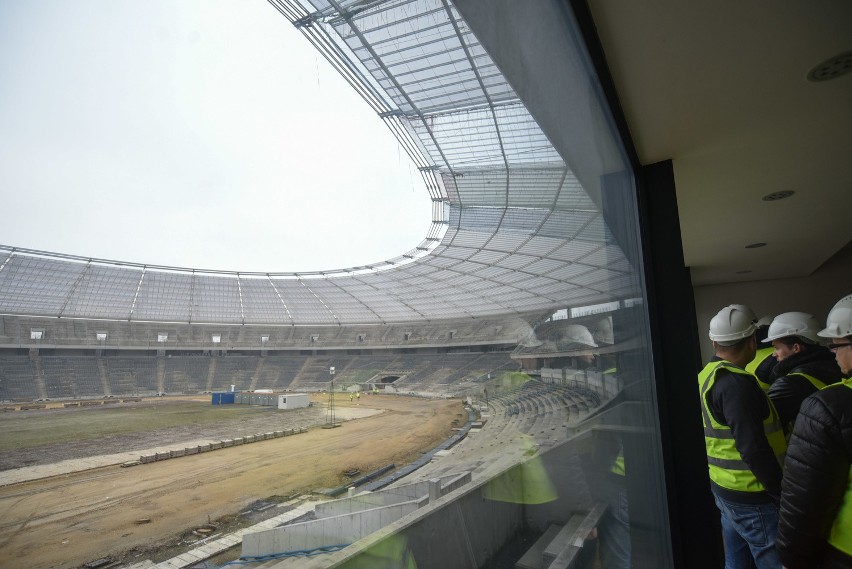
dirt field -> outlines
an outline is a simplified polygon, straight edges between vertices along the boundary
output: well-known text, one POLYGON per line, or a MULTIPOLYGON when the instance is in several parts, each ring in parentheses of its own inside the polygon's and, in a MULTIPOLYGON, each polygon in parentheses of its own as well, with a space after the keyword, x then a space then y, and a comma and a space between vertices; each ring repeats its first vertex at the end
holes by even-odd
MULTIPOLYGON (((0 568, 72 568, 103 557, 134 559, 140 552, 171 542, 176 535, 236 513, 258 499, 290 496, 344 483, 346 470, 356 468, 365 473, 391 463, 404 465, 452 434, 452 427, 464 422, 467 417, 460 401, 370 395, 361 399, 360 407, 381 410, 369 417, 346 421, 340 429, 313 428, 306 433, 128 468, 111 466, 0 487, 0 568)), ((273 418, 287 415, 282 412, 240 413, 236 413, 224 422, 156 428, 144 435, 138 432, 104 435, 94 425, 97 411, 86 409, 35 412, 53 420, 66 417, 69 424, 89 424, 93 430, 69 441, 41 445, 38 453, 26 448, 10 449, 8 440, 15 435, 4 429, 0 469, 68 458, 69 454, 103 453, 150 448, 163 444, 207 437, 224 427, 227 437, 275 430, 273 418)), ((298 412, 301 422, 323 423, 324 411, 316 407, 298 412)), ((339 416, 345 417, 349 401, 338 401, 339 416)), ((0 426, 12 428, 8 413, 0 419, 0 426)))

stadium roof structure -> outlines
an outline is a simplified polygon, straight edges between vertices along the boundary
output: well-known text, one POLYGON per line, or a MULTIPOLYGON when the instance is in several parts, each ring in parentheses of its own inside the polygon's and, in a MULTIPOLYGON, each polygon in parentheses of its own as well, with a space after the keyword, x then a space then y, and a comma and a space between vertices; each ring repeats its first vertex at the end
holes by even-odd
POLYGON ((578 176, 556 149, 451 3, 440 0, 270 0, 328 59, 393 132, 418 167, 433 202, 432 228, 420 245, 398 257, 372 265, 309 273, 214 271, 85 258, 0 245, 0 314, 132 321, 243 324, 326 325, 399 323, 538 312, 562 307, 587 305, 640 295, 639 277, 603 217, 599 178, 578 176))

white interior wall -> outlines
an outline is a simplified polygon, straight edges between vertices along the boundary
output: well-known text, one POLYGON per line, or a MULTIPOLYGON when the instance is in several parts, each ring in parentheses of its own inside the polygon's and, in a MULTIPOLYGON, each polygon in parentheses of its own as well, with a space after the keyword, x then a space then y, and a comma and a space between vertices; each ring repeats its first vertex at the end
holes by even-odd
POLYGON ((721 284, 695 287, 694 291, 699 337, 701 341, 702 360, 706 362, 712 355, 712 347, 707 336, 707 329, 710 320, 722 307, 735 303, 745 304, 751 307, 759 317, 793 311, 801 311, 813 314, 822 323, 833 305, 842 297, 852 292, 852 245, 848 245, 812 274, 806 277, 721 284))

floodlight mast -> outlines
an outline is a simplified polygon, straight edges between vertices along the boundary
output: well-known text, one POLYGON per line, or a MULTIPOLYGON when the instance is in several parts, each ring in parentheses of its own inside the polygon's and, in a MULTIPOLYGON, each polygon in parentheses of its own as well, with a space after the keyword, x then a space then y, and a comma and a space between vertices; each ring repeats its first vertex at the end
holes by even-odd
POLYGON ((335 398, 334 389, 334 385, 333 381, 335 372, 335 367, 330 365, 329 369, 329 373, 331 378, 330 385, 329 396, 329 400, 327 414, 327 425, 331 427, 336 427, 335 409, 334 396, 335 398))

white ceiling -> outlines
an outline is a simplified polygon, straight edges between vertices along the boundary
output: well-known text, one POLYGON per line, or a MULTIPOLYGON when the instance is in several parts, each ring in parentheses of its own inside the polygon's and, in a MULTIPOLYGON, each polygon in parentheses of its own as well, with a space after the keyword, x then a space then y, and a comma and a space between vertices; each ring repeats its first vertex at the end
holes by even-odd
POLYGON ((685 261, 691 267, 694 285, 807 276, 852 240, 852 72, 827 82, 808 81, 808 72, 824 60, 852 50, 852 3, 844 0, 805 2, 706 2, 674 0, 627 2, 619 0, 588 0, 640 161, 645 165, 672 158, 675 173, 685 261), (794 197, 774 202, 761 201, 763 195, 784 190, 796 191, 794 197), (765 247, 746 250, 745 245, 765 241, 765 247))

